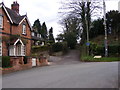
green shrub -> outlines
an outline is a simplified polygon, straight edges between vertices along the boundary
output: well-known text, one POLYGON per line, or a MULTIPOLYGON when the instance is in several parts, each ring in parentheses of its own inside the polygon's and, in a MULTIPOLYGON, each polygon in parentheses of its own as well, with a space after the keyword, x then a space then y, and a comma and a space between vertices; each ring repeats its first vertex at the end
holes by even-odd
POLYGON ((48 51, 49 50, 49 46, 45 45, 43 46, 34 46, 32 47, 32 51, 33 53, 41 51, 48 51))
POLYGON ((10 57, 8 56, 2 56, 2 67, 9 67, 10 65, 10 57))
MULTIPOLYGON (((93 55, 91 54, 96 55, 100 55, 104 56, 105 50, 105 49, 104 45, 100 45, 93 43, 91 43, 90 46, 90 54, 93 55)), ((120 45, 108 45, 108 52, 109 56, 119 56, 120 54, 120 45)))
POLYGON ((28 64, 27 63, 28 56, 24 56, 24 60, 23 58, 24 64, 28 64))
POLYGON ((107 57, 97 58, 93 58, 93 56, 82 56, 81 59, 81 61, 88 62, 109 62, 116 61, 120 61, 120 58, 116 57, 107 57))
POLYGON ((67 53, 68 51, 68 47, 67 42, 62 42, 63 48, 62 49, 63 53, 67 53))
POLYGON ((110 45, 109 44, 108 49, 109 56, 116 56, 120 55, 120 45, 110 45))
POLYGON ((63 50, 63 44, 59 42, 58 42, 52 45, 52 51, 54 52, 58 52, 63 50))

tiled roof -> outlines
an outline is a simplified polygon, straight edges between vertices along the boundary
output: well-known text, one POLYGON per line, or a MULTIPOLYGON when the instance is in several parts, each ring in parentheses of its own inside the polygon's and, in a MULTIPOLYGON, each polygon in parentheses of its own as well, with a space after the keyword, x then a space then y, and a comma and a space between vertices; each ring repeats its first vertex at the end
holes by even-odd
POLYGON ((14 24, 19 24, 24 17, 26 17, 26 15, 21 16, 21 15, 14 11, 6 7, 5 7, 11 18, 14 24))
POLYGON ((31 25, 27 17, 27 15, 22 15, 22 16, 15 11, 6 7, 3 2, 1 4, 0 2, 0 7, 1 5, 4 9, 12 24, 20 25, 19 24, 23 21, 21 20, 27 19, 28 23, 31 29, 31 25))
POLYGON ((14 24, 19 24, 24 17, 26 17, 26 15, 20 16, 21 15, 16 12, 6 7, 5 7, 11 18, 14 24))

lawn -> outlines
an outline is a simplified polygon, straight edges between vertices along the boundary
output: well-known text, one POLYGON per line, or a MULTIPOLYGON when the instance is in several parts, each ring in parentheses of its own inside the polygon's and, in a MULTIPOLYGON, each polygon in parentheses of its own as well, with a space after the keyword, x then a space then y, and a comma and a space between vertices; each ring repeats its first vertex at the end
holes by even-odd
POLYGON ((81 59, 81 61, 88 62, 107 62, 120 61, 120 57, 105 57, 99 58, 95 58, 92 56, 82 56, 81 59))

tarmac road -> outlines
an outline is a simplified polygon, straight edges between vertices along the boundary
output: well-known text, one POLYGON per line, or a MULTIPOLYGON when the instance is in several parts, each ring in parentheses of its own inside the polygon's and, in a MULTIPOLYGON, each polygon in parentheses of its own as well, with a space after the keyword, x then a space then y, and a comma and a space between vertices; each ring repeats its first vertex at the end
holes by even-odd
POLYGON ((68 55, 65 56, 60 60, 57 62, 56 60, 56 64, 50 66, 33 68, 33 69, 26 70, 13 73, 4 75, 2 79, 3 87, 4 88, 118 88, 118 62, 96 62, 86 63, 82 63, 73 58, 76 54, 75 51, 71 51, 68 55), (63 58, 67 60, 65 62, 64 64, 63 58), (73 54, 72 52, 73 52, 75 53, 73 54), (67 59, 68 57, 68 61, 67 59), (71 62, 68 62, 69 61, 71 62))

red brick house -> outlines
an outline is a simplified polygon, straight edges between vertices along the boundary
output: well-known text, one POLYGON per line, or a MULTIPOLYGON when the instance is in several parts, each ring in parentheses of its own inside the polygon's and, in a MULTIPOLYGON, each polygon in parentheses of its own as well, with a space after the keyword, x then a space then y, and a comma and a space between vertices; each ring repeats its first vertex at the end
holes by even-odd
POLYGON ((31 54, 31 26, 29 21, 27 15, 22 15, 22 17, 19 13, 19 5, 16 0, 16 2, 13 2, 13 4, 11 4, 11 9, 7 8, 4 4, 5 3, 0 3, 0 37, 1 35, 0 44, 0 56, 10 56, 12 61, 13 57, 17 57, 17 59, 21 61, 22 64, 23 62, 24 56, 30 56, 31 54))

